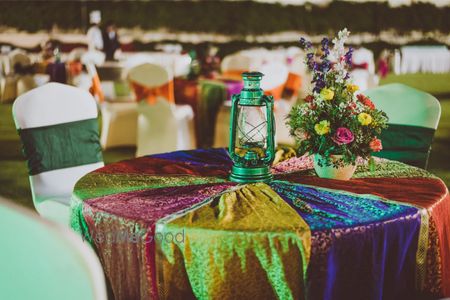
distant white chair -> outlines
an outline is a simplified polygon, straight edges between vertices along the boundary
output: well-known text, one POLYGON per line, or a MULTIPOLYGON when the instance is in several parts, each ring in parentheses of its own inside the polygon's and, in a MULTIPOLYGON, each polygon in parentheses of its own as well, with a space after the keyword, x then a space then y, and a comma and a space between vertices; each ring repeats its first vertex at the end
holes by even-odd
POLYGON ((441 113, 440 103, 434 96, 402 84, 388 84, 373 89, 367 90, 365 94, 371 98, 376 107, 384 111, 389 118, 390 127, 382 132, 381 138, 383 145, 383 151, 374 154, 377 156, 398 160, 413 165, 426 168, 433 138, 435 130, 437 129, 441 113))
POLYGON ((291 145, 295 144, 295 140, 290 135, 288 126, 286 124, 286 118, 291 109, 293 104, 294 104, 292 100, 283 99, 282 94, 284 86, 288 77, 289 70, 287 66, 283 64, 274 62, 276 63, 269 63, 261 67, 260 70, 264 75, 261 81, 261 87, 265 92, 274 96, 275 100, 274 107, 275 129, 275 140, 277 144, 284 144, 291 145))
POLYGON ((370 88, 374 88, 378 85, 379 79, 375 72, 375 64, 373 52, 371 50, 364 48, 359 48, 354 50, 352 57, 352 62, 354 66, 366 66, 366 68, 361 68, 361 67, 353 69, 350 73, 351 78, 353 79, 353 83, 359 86, 360 90, 364 91, 370 88))
POLYGON ((68 228, 51 223, 39 218, 25 209, 16 206, 4 199, 0 199, 0 218, 2 222, 0 229, 0 235, 2 239, 2 249, 0 253, 0 299, 18 299, 57 300, 61 299, 74 300, 80 299, 93 300, 107 300, 107 295, 104 275, 99 261, 93 250, 68 228))
POLYGON ((10 65, 11 71, 14 71, 14 68, 16 64, 20 65, 25 66, 31 65, 31 61, 30 57, 26 54, 26 52, 20 49, 15 49, 9 53, 10 65))
POLYGON ((187 54, 163 53, 139 53, 128 57, 124 62, 124 67, 126 70, 130 70, 135 67, 146 63, 155 64, 163 67, 170 71, 174 77, 178 77, 187 75, 190 71, 191 57, 187 54))
POLYGON ((241 79, 241 73, 251 71, 257 70, 255 64, 250 57, 245 55, 239 54, 234 54, 232 55, 225 56, 221 63, 221 69, 223 76, 237 79, 241 79))
POLYGON ((264 74, 264 75, 261 81, 261 88, 267 93, 269 92, 277 100, 282 98, 282 92, 285 84, 288 77, 289 71, 288 67, 284 64, 277 62, 272 63, 268 63, 261 66, 258 70, 264 74))
POLYGON ((22 67, 22 68, 31 66, 31 60, 25 51, 19 49, 15 49, 8 54, 7 64, 8 73, 4 78, 0 78, 0 89, 2 92, 0 95, 1 102, 12 102, 18 96, 36 87, 37 86, 35 78, 32 74, 15 74, 15 67, 22 67))
POLYGON ((81 54, 81 60, 82 64, 88 65, 89 64, 100 65, 104 64, 106 57, 106 56, 103 52, 95 50, 90 50, 81 54))
POLYGON ((170 93, 173 95, 172 76, 168 70, 158 65, 152 64, 142 64, 130 70, 128 74, 128 79, 131 85, 147 91, 152 91, 148 96, 145 91, 142 95, 135 90, 136 100, 139 102, 138 107, 138 118, 137 149, 136 156, 140 156, 170 151, 191 149, 195 148, 195 136, 193 119, 194 115, 191 107, 187 105, 176 105, 167 98, 171 98, 170 93), (166 95, 155 90, 165 87, 166 95), (154 97, 153 103, 148 103, 146 97, 154 97))
MULTIPOLYGON (((68 61, 81 61, 82 57, 89 51, 85 48, 83 47, 78 47, 71 50, 68 55, 67 58, 68 61)), ((104 62, 104 56, 100 54, 94 54, 94 56, 102 57, 101 59, 97 58, 99 63, 100 61, 101 63, 100 64, 104 62)), ((85 56, 85 60, 89 60, 89 56, 85 56)), ((94 60, 93 58, 91 61, 94 60)))
POLYGON ((137 119, 137 104, 129 99, 131 101, 116 101, 117 99, 114 88, 114 84, 112 81, 102 82, 98 75, 96 67, 94 63, 88 63, 86 66, 90 80, 89 88, 91 88, 91 91, 99 104, 102 117, 102 127, 100 141, 103 149, 121 146, 136 146, 137 119))
POLYGON ((13 114, 16 127, 19 131, 26 152, 30 174, 30 182, 34 205, 39 214, 44 217, 67 225, 69 221, 69 205, 74 185, 83 175, 104 165, 101 156, 101 150, 98 138, 97 118, 98 116, 96 103, 92 96, 87 92, 74 87, 57 83, 49 83, 41 87, 36 88, 18 97, 13 105, 13 114))

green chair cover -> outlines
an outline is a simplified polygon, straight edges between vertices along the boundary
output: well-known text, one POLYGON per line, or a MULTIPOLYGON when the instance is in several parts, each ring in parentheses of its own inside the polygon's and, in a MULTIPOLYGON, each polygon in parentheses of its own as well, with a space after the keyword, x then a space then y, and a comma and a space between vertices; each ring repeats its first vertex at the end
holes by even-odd
POLYGON ((106 290, 103 272, 99 262, 92 249, 69 229, 58 226, 38 217, 30 212, 15 206, 8 201, 0 199, 0 218, 2 222, 0 229, 1 242, 0 259, 0 299, 18 299, 51 300, 106 299, 106 290))
POLYGON ((383 144, 383 151, 373 154, 376 156, 400 161, 415 166, 423 168, 427 167, 428 160, 434 133, 438 126, 441 110, 440 105, 437 99, 429 94, 402 84, 390 84, 367 90, 365 94, 371 98, 376 107, 386 112, 389 118, 389 128, 383 131, 380 138, 383 144))

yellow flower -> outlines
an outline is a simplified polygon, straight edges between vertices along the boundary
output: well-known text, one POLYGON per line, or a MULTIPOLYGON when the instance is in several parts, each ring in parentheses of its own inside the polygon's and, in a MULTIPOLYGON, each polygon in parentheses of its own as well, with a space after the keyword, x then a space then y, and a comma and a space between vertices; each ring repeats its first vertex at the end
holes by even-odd
POLYGON ((351 93, 353 93, 357 91, 358 89, 359 91, 359 89, 358 85, 353 84, 349 84, 348 86, 347 84, 347 91, 351 93))
POLYGON ((332 100, 334 96, 334 91, 330 89, 326 88, 325 88, 321 90, 320 94, 324 100, 332 100))
POLYGON ((330 129, 330 122, 326 120, 323 120, 316 124, 315 124, 314 128, 317 134, 322 135, 329 133, 330 129))
POLYGON ((366 113, 360 113, 358 116, 358 121, 364 126, 366 126, 372 123, 372 119, 371 115, 370 115, 366 113))

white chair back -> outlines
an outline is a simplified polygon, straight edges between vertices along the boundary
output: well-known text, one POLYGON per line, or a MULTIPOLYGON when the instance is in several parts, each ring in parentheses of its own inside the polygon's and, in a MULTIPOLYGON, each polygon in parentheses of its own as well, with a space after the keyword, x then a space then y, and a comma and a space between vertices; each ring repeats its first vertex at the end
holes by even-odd
MULTIPOLYGON (((73 49, 68 53, 67 59, 69 62, 72 61, 81 61, 82 57, 89 51, 86 48, 82 47, 78 47, 73 49)), ((85 60, 90 60, 88 55, 87 57, 86 55, 85 60)), ((94 56, 99 56, 99 54, 94 54, 94 56)), ((98 59, 99 61, 101 60, 99 59, 98 59)))
POLYGON ((368 65, 368 70, 370 74, 374 74, 375 72, 375 68, 374 55, 372 51, 366 48, 359 48, 354 50, 352 57, 352 62, 355 64, 360 64, 367 63, 368 65))
POLYGON ((439 122, 441 111, 440 104, 436 98, 429 94, 401 84, 389 84, 374 89, 368 90, 366 93, 373 101, 378 108, 386 112, 389 119, 390 126, 382 132, 380 138, 383 144, 383 150, 373 155, 395 160, 423 168, 427 168, 432 141, 439 122))
POLYGON ((91 51, 87 51, 81 56, 81 60, 82 64, 89 65, 87 64, 101 65, 105 62, 106 56, 103 52, 95 50, 89 50, 91 51))
POLYGON ((396 83, 381 86, 373 89, 367 90, 365 94, 370 97, 378 109, 384 110, 389 118, 389 124, 395 124, 417 126, 429 128, 433 129, 437 129, 441 113, 441 109, 439 101, 433 96, 429 94, 410 87, 405 85, 396 83))
POLYGON ((18 64, 22 66, 28 66, 31 64, 31 60, 27 54, 26 53, 26 52, 20 49, 16 49, 9 53, 10 63, 10 67, 12 70, 13 72, 15 64, 18 64))
POLYGON ((273 63, 269 63, 264 65, 258 70, 264 74, 264 75, 261 81, 261 88, 265 91, 272 90, 283 85, 286 81, 288 77, 289 71, 286 65, 281 63, 275 62, 273 63))
POLYGON ((192 61, 191 57, 187 54, 177 54, 175 55, 174 56, 174 77, 177 77, 189 75, 191 62, 192 61))
POLYGON ((178 133, 177 123, 172 106, 165 98, 159 98, 156 103, 150 105, 143 101, 138 104, 138 113, 137 150, 135 155, 139 157, 145 155, 168 152, 176 150, 179 137, 178 138, 178 133))
MULTIPOLYGON (((173 79, 172 74, 165 68, 157 64, 145 63, 146 64, 141 64, 131 69, 128 73, 128 80, 139 84, 148 87, 155 87, 160 86, 168 82, 173 79)), ((141 100, 140 98, 136 100, 141 100)))
POLYGON ((289 72, 300 76, 303 78, 305 77, 307 70, 307 68, 305 62, 304 57, 302 53, 298 54, 297 54, 292 57, 292 61, 289 67, 289 72))
MULTIPOLYGON (((15 123, 17 129, 24 129, 48 126, 96 118, 98 115, 96 103, 92 96, 86 91, 70 86, 58 83, 50 83, 34 89, 24 94, 17 98, 13 105, 13 112, 15 123)), ((74 185, 82 176, 91 171, 103 166, 103 162, 95 163, 48 171, 38 174, 30 176, 30 181, 35 207, 41 213, 39 206, 46 198, 58 198, 58 201, 68 205, 74 185)))
MULTIPOLYGON (((193 113, 191 107, 178 106, 171 103, 162 97, 157 97, 157 101, 153 104, 148 104, 144 99, 135 99, 139 102, 138 109, 137 149, 136 156, 140 156, 177 150, 191 149, 192 141, 189 132, 189 122, 193 117, 193 113)), ((127 77, 131 81, 148 88, 157 87, 165 84, 172 80, 172 76, 164 67, 153 64, 142 64, 130 70, 127 77)))
POLYGON ((0 218, 2 222, 0 229, 0 235, 2 239, 2 251, 0 251, 0 265, 3 269, 0 273, 0 299, 38 299, 55 300, 63 299, 72 300, 78 299, 107 300, 107 295, 104 275, 99 261, 93 250, 68 228, 57 226, 37 217, 30 212, 16 206, 0 198, 0 218))
POLYGON ((229 55, 225 57, 222 61, 221 66, 221 70, 222 72, 233 71, 249 71, 253 70, 253 66, 251 58, 247 56, 239 54, 232 54, 234 55, 229 55))
POLYGON ((140 65, 145 64, 151 64, 160 66, 166 69, 170 77, 174 77, 175 65, 175 56, 171 54, 161 53, 138 53, 140 54, 135 54, 129 57, 125 60, 124 65, 125 69, 129 71, 130 70, 140 65))

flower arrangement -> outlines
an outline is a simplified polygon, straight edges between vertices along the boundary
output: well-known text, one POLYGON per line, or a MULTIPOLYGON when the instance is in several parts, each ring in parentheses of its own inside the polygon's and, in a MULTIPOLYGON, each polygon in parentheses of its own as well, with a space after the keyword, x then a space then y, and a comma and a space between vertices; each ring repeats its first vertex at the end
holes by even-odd
POLYGON ((358 87, 351 83, 348 69, 351 65, 353 48, 345 49, 344 44, 350 34, 345 28, 338 33, 338 36, 331 41, 324 37, 319 48, 314 48, 312 43, 302 38, 299 43, 306 52, 306 63, 313 76, 313 88, 310 94, 304 99, 304 103, 293 107, 288 117, 287 123, 291 129, 291 133, 296 139, 299 144, 299 153, 319 154, 323 157, 326 166, 338 167, 356 163, 357 156, 368 160, 372 152, 376 152, 382 149, 381 141, 376 137, 380 135, 382 129, 386 128, 388 119, 385 113, 377 109, 369 98, 358 92, 358 87), (339 160, 331 159, 331 155, 343 155, 339 160))

